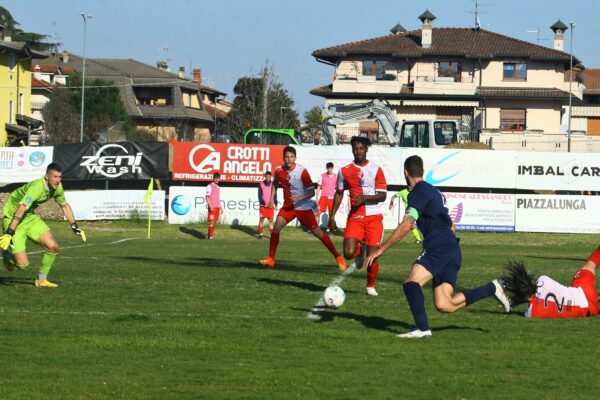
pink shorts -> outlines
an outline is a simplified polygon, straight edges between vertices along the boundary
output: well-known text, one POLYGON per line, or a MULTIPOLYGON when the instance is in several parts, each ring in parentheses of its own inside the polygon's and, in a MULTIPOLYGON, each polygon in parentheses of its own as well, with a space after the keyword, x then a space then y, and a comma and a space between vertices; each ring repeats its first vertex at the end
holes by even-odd
POLYGON ((293 208, 283 208, 278 212, 278 217, 282 217, 289 223, 296 217, 300 223, 309 229, 313 229, 318 227, 315 215, 313 210, 297 210, 293 208))
POLYGON ((321 197, 320 198, 318 204, 319 208, 319 212, 323 213, 327 211, 328 211, 330 214, 333 208, 333 198, 321 197))
POLYGON ((259 212, 260 218, 274 219, 274 213, 275 209, 273 208, 269 208, 264 206, 260 206, 259 212))

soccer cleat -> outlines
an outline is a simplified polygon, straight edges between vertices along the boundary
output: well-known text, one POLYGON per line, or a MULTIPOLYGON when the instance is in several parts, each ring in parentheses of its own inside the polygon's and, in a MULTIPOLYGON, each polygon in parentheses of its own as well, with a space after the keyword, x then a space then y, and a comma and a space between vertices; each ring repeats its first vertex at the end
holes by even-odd
POLYGON ((260 264, 269 268, 274 268, 275 266, 275 261, 273 258, 269 257, 259 261, 260 264))
POLYGON ((345 271, 347 268, 347 266, 343 256, 340 255, 336 257, 336 261, 341 272, 345 271))
POLYGON ((376 291, 374 287, 366 287, 366 294, 370 296, 374 296, 374 297, 378 296, 378 292, 376 291))
POLYGON ((14 271, 15 267, 15 265, 11 262, 10 257, 11 259, 11 252, 8 250, 4 250, 2 253, 3 263, 6 270, 10 272, 14 271))
POLYGON ((397 337, 402 338, 412 339, 427 338, 431 338, 432 334, 431 330, 422 331, 416 328, 404 334, 398 334, 397 337))
POLYGON ((355 267, 360 270, 363 266, 366 255, 367 247, 365 242, 361 242, 361 253, 355 259, 355 267))
POLYGON ((420 240, 416 240, 415 243, 420 244, 423 242, 420 240))
POLYGON ((54 288, 58 287, 58 285, 47 280, 37 280, 36 278, 34 285, 39 288, 54 288))
POLYGON ((505 311, 507 314, 510 310, 510 302, 504 291, 504 282, 500 279, 496 279, 492 281, 496 289, 494 295, 498 301, 503 307, 505 311))

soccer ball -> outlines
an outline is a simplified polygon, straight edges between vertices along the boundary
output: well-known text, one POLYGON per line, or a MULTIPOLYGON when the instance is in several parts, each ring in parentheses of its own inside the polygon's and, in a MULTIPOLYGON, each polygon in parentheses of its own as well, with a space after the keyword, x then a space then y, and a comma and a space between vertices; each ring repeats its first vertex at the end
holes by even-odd
POLYGON ((338 286, 329 286, 324 292, 323 296, 323 300, 326 305, 331 308, 338 308, 342 306, 345 300, 346 296, 343 290, 338 286))

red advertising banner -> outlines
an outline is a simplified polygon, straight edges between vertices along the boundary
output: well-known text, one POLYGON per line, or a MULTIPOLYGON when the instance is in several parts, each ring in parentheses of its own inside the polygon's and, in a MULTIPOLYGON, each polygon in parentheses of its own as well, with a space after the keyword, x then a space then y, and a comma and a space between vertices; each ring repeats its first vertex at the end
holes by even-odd
POLYGON ((258 182, 262 180, 266 171, 273 171, 275 166, 283 163, 283 145, 252 145, 217 143, 202 143, 178 142, 173 144, 173 157, 172 180, 199 181, 211 181, 213 172, 220 172, 222 182, 258 182))

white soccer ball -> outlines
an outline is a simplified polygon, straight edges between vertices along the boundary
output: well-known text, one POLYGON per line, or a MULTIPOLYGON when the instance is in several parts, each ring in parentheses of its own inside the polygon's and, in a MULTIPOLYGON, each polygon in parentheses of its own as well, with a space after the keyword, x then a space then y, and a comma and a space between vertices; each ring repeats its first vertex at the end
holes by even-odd
POLYGON ((325 305, 331 308, 338 308, 342 306, 345 300, 346 296, 344 291, 338 286, 330 286, 324 291, 323 298, 325 305))

